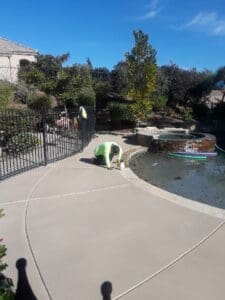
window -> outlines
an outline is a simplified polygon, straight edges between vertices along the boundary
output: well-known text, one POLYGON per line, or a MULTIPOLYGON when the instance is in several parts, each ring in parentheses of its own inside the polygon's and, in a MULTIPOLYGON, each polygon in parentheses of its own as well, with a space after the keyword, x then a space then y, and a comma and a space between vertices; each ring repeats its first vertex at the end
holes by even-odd
POLYGON ((29 65, 30 61, 26 59, 21 59, 20 62, 20 67, 23 67, 21 68, 26 67, 29 65))

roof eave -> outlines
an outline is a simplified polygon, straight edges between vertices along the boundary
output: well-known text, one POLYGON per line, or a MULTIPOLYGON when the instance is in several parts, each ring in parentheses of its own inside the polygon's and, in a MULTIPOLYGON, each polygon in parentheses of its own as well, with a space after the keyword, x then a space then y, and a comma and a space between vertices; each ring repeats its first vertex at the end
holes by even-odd
POLYGON ((2 56, 6 56, 19 55, 24 55, 35 56, 39 53, 36 51, 32 52, 20 51, 13 51, 9 52, 0 52, 1 57, 2 56))

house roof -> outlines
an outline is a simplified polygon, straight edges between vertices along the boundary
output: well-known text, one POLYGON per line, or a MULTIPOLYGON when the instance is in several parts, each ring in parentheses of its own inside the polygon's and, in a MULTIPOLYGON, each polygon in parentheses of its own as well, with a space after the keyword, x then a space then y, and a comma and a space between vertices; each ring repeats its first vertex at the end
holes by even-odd
POLYGON ((221 101, 223 97, 223 92, 219 90, 212 90, 209 95, 206 96, 206 104, 209 106, 218 104, 220 101, 221 103, 221 101))
POLYGON ((33 55, 37 53, 37 51, 31 48, 25 46, 8 40, 9 39, 1 38, 0 36, 0 55, 2 54, 6 55, 13 54, 33 54, 33 55))

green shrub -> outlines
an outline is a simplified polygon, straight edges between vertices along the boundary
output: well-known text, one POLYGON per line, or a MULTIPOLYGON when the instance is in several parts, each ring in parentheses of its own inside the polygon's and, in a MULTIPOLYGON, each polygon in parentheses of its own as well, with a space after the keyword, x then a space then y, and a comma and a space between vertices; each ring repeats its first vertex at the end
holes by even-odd
POLYGON ((110 118, 111 121, 125 120, 129 120, 132 121, 133 119, 132 113, 131 112, 130 105, 122 103, 120 103, 112 102, 111 104, 110 102, 108 106, 110 118))
MULTIPOLYGON (((0 245, 0 274, 6 269, 7 265, 8 264, 3 263, 2 259, 6 254, 6 247, 4 245, 0 245)), ((0 218, 4 216, 4 214, 2 209, 0 209, 0 218)))
POLYGON ((165 109, 166 105, 167 105, 168 97, 164 95, 160 95, 162 96, 158 96, 153 103, 153 110, 155 111, 159 111, 165 109))
POLYGON ((130 106, 131 114, 135 120, 135 121, 139 122, 140 121, 145 121, 148 117, 152 110, 152 101, 151 101, 147 99, 141 99, 137 101, 136 101, 130 106))
POLYGON ((15 85, 15 91, 14 100, 15 100, 24 104, 27 104, 27 102, 29 98, 30 95, 35 92, 36 88, 34 86, 26 84, 24 81, 20 81, 21 82, 17 82, 19 83, 15 85))
POLYGON ((40 144, 40 140, 37 137, 30 133, 21 133, 17 135, 16 135, 9 139, 8 144, 8 151, 13 154, 21 153, 25 153, 30 151, 34 149, 36 146, 40 144))
POLYGON ((193 118, 193 111, 191 107, 185 107, 182 113, 182 118, 186 121, 191 121, 193 118))
POLYGON ((0 130, 4 132, 4 136, 6 140, 7 141, 14 136, 17 135, 22 132, 26 132, 34 129, 39 121, 37 117, 34 113, 30 112, 29 111, 29 115, 26 110, 16 109, 2 109, 4 110, 0 110, 0 130))
POLYGON ((2 81, 0 81, 0 108, 4 108, 8 106, 9 102, 12 98, 13 96, 13 92, 12 88, 9 84, 2 81))
POLYGON ((95 105, 95 101, 96 95, 92 87, 90 87, 86 86, 88 87, 83 87, 81 90, 77 100, 78 100, 78 104, 80 105, 87 106, 93 106, 95 105))
MULTIPOLYGON (((3 257, 5 257, 7 249, 6 249, 5 245, 1 245, 0 243, 0 300, 12 300, 14 299, 14 295, 12 291, 12 284, 13 286, 12 280, 9 279, 4 276, 3 271, 6 269, 7 265, 7 264, 2 261, 3 257)), ((3 215, 4 216, 2 209, 0 209, 0 219, 3 215)))
POLYGON ((45 93, 40 91, 37 91, 30 95, 27 101, 28 106, 33 110, 40 111, 44 111, 50 109, 52 105, 52 100, 50 96, 45 93))

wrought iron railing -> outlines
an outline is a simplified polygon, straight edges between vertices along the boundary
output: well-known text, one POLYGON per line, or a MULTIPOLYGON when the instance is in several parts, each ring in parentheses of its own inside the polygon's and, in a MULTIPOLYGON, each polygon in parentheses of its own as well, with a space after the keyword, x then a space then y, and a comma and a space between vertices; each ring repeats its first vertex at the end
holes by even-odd
POLYGON ((87 112, 87 118, 83 118, 78 110, 69 112, 55 112, 41 113, 17 110, 4 110, 0 111, 0 181, 9 177, 36 167, 43 165, 65 158, 81 151, 90 141, 94 133, 95 127, 95 113, 93 108, 85 108, 87 112))

